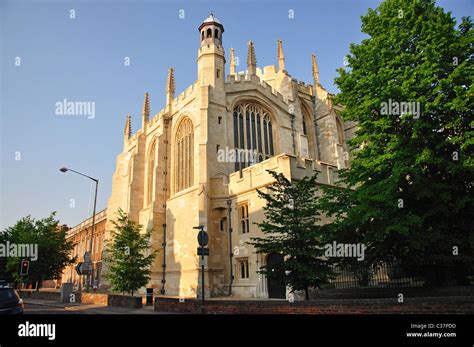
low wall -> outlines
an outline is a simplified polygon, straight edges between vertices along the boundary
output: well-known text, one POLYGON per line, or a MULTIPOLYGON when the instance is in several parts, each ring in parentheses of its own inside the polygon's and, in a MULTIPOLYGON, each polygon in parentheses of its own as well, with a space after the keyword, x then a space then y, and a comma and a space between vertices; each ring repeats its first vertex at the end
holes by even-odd
POLYGON ((396 298, 392 299, 358 299, 303 301, 296 301, 292 303, 285 300, 239 300, 213 299, 206 301, 203 306, 201 301, 196 299, 186 299, 180 303, 179 298, 173 297, 157 296, 155 300, 155 311, 174 313, 182 313, 197 314, 201 313, 214 314, 403 314, 474 314, 474 296, 458 297, 405 298, 404 303, 398 303, 396 298))
POLYGON ((76 302, 86 304, 91 304, 102 305, 107 306, 108 300, 108 294, 94 293, 78 292, 74 292, 74 293, 76 297, 76 302))
POLYGON ((108 296, 108 300, 107 305, 109 306, 116 307, 137 308, 142 308, 142 297, 132 296, 109 294, 108 296))
POLYGON ((60 301, 60 292, 58 291, 52 291, 42 290, 38 291, 32 290, 17 290, 17 291, 19 295, 22 299, 34 299, 43 300, 60 301))
POLYGON ((407 288, 359 288, 337 289, 327 289, 315 291, 311 297, 311 299, 317 300, 322 299, 361 299, 365 298, 369 299, 386 298, 395 298, 400 292, 406 297, 441 297, 464 296, 474 296, 474 286, 454 286, 452 287, 429 287, 407 288))
MULTIPOLYGON (((92 293, 80 292, 74 292, 75 298, 74 296, 75 303, 90 304, 115 307, 134 308, 142 308, 142 296, 131 296, 115 294, 92 293)), ((53 301, 60 302, 60 291, 52 291, 42 290, 38 291, 26 290, 17 290, 21 298, 26 299, 48 300, 53 301)))

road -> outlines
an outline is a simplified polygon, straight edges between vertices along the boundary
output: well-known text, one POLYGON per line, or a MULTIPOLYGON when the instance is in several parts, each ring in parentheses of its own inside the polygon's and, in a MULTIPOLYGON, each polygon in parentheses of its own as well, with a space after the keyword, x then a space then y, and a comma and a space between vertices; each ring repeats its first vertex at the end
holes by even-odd
POLYGON ((66 310, 65 308, 61 307, 56 307, 39 305, 25 304, 24 313, 27 314, 82 314, 86 312, 84 312, 73 310, 66 310))
POLYGON ((78 311, 71 311, 64 309, 66 308, 58 307, 53 307, 38 305, 25 304, 25 308, 24 313, 27 314, 80 314, 80 312, 78 311))
POLYGON ((126 308, 110 307, 99 305, 85 305, 81 304, 72 306, 37 304, 26 302, 24 314, 168 314, 154 311, 151 306, 145 306, 140 309, 130 309, 126 308))

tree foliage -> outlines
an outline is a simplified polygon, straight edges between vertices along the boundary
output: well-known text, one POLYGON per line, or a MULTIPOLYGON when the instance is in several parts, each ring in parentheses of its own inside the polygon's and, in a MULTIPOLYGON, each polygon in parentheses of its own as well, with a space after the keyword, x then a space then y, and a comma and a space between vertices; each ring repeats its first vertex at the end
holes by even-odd
POLYGON ((362 31, 369 36, 359 44, 351 44, 347 69, 340 69, 336 82, 340 90, 335 101, 345 106, 342 116, 347 121, 357 122, 358 128, 355 138, 349 142, 353 156, 350 168, 340 173, 340 186, 352 189, 326 189, 321 209, 336 218, 332 226, 333 237, 337 240, 366 243, 369 263, 394 259, 413 266, 424 263, 453 262, 468 264, 472 262, 474 239, 472 232, 473 209, 473 102, 474 92, 472 81, 474 75, 473 56, 473 30, 470 18, 463 18, 457 28, 455 19, 430 0, 386 0, 376 9, 370 9, 362 19, 362 31), (383 113, 382 106, 390 100, 394 102, 418 102, 422 112, 418 114, 412 110, 403 114, 383 113))
POLYGON ((150 252, 150 239, 152 230, 141 233, 142 226, 130 220, 124 211, 119 208, 117 220, 113 222, 115 229, 112 233, 112 239, 107 246, 106 261, 110 267, 110 271, 107 276, 111 283, 113 290, 120 292, 128 293, 131 295, 149 282, 151 271, 150 267, 158 251, 150 252))
POLYGON ((268 193, 258 189, 259 196, 267 201, 264 208, 265 220, 257 224, 266 236, 261 238, 252 238, 250 244, 254 245, 259 253, 270 254, 275 253, 285 256, 285 261, 272 269, 267 265, 263 266, 260 272, 266 276, 290 287, 292 292, 298 290, 305 290, 307 300, 309 287, 318 287, 322 284, 327 282, 331 272, 327 261, 324 257, 324 239, 317 206, 316 183, 316 175, 310 178, 306 177, 300 181, 290 182, 283 174, 272 171, 268 171, 276 181, 268 187, 268 193))
POLYGON ((37 245, 37 260, 25 257, 9 257, 2 261, 5 265, 4 272, 7 281, 12 279, 18 282, 39 282, 49 279, 60 279, 64 267, 75 262, 75 258, 71 258, 70 254, 74 246, 73 242, 66 240, 67 229, 58 226, 59 221, 55 219, 54 211, 49 217, 36 220, 29 216, 23 218, 16 222, 14 226, 6 228, 0 237, 0 242, 6 246, 7 240, 10 245, 37 245), (30 260, 29 267, 29 271, 27 276, 20 276, 20 264, 23 259, 30 260))

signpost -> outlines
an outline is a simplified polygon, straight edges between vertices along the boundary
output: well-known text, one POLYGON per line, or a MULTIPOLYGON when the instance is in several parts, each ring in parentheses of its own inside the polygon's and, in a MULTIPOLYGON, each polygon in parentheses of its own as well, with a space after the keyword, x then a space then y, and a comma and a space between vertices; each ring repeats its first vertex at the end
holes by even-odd
POLYGON ((209 239, 207 232, 204 231, 204 227, 203 225, 199 225, 199 226, 193 228, 199 230, 198 236, 198 240, 199 246, 197 250, 197 254, 201 256, 201 267, 202 295, 203 311, 204 313, 205 291, 205 279, 204 275, 205 265, 204 258, 205 256, 209 256, 209 249, 204 247, 208 244, 209 239))
MULTIPOLYGON (((86 251, 84 254, 84 261, 82 265, 81 271, 83 275, 85 275, 89 277, 92 273, 92 272, 91 251, 86 251)), ((92 280, 88 278, 87 281, 92 280)), ((90 284, 92 283, 87 283, 90 284)))

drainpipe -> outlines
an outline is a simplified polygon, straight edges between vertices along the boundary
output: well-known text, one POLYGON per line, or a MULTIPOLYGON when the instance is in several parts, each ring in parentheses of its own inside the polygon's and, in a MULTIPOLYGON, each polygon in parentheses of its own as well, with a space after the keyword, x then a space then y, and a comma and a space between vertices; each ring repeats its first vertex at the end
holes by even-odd
POLYGON ((295 156, 297 155, 296 152, 295 133, 294 123, 295 119, 295 115, 291 114, 290 116, 291 122, 291 129, 292 137, 293 153, 295 156))
POLYGON ((164 295, 165 293, 166 273, 166 224, 164 224, 162 225, 163 229, 163 241, 162 245, 163 249, 163 254, 162 273, 162 283, 161 294, 164 295))
POLYGON ((313 109, 313 123, 314 123, 316 147, 317 147, 318 160, 321 160, 321 156, 319 140, 319 128, 317 125, 316 103, 316 97, 314 96, 311 97, 313 109))
POLYGON ((233 273, 233 261, 232 240, 232 221, 231 217, 232 207, 231 209, 232 200, 230 199, 228 200, 227 201, 228 209, 229 227, 228 225, 229 235, 229 258, 230 264, 229 262, 230 268, 230 273, 229 292, 229 296, 233 295, 232 294, 232 286, 234 278, 233 273))
MULTIPOLYGON (((163 249, 162 275, 162 283, 161 294, 163 295, 165 294, 166 274, 166 223, 162 224, 163 230, 163 241, 162 245, 163 249)), ((168 125, 169 123, 167 119, 163 119, 163 121, 165 132, 165 170, 166 174, 164 179, 165 183, 166 190, 168 190, 168 174, 167 176, 168 168, 168 125)), ((166 202, 168 196, 166 193, 165 198, 164 211, 165 223, 166 221, 166 213, 167 209, 166 202)))

